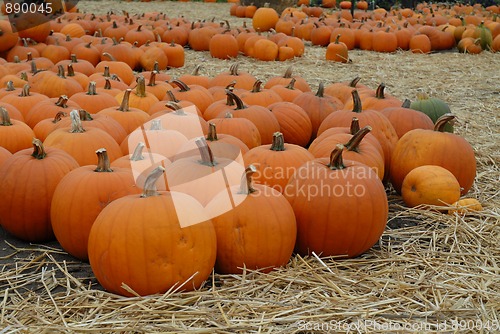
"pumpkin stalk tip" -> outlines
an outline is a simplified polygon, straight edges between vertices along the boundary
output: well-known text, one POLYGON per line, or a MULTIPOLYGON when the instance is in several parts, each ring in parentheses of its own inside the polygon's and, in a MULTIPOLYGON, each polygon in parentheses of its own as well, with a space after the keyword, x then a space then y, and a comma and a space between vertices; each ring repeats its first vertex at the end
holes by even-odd
POLYGON ((342 153, 345 147, 345 146, 341 144, 337 144, 334 150, 332 151, 330 156, 330 160, 327 166, 329 168, 332 170, 340 170, 345 168, 345 166, 343 162, 342 153))
POLYGON ((253 165, 251 163, 245 170, 242 176, 239 192, 241 194, 247 194, 247 195, 256 191, 253 187, 253 184, 252 175, 257 172, 257 168, 253 165))
POLYGON ((285 142, 284 141, 284 137, 282 133, 280 132, 276 132, 273 134, 273 138, 270 150, 275 151, 284 151, 285 149, 285 145, 284 147, 285 142))
POLYGON ((105 148, 101 148, 97 150, 96 151, 96 152, 98 159, 97 167, 93 170, 96 172, 113 172, 113 171, 110 166, 110 162, 108 154, 105 148))
POLYGON ((46 156, 47 155, 44 147, 42 141, 36 138, 33 138, 32 142, 34 150, 31 156, 38 160, 44 159, 46 156))
POLYGON ((156 184, 157 181, 165 171, 165 169, 163 166, 159 166, 154 169, 151 172, 147 177, 145 181, 144 186, 143 192, 140 197, 145 198, 158 195, 156 184))

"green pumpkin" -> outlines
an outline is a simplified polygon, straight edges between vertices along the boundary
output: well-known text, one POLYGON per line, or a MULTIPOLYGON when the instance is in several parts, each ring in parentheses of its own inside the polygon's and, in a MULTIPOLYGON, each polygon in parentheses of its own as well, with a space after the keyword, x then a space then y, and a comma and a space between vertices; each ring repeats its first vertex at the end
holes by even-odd
POLYGON ((493 39, 492 34, 489 28, 485 26, 483 21, 476 29, 475 36, 476 34, 478 39, 479 37, 479 41, 483 50, 490 50, 493 39))
MULTIPOLYGON (((448 104, 442 100, 437 98, 432 98, 423 93, 417 95, 417 100, 412 102, 409 108, 420 111, 424 113, 429 116, 434 123, 443 115, 451 112, 450 108, 448 104)), ((453 133, 453 125, 449 123, 444 127, 444 131, 448 132, 453 133)))

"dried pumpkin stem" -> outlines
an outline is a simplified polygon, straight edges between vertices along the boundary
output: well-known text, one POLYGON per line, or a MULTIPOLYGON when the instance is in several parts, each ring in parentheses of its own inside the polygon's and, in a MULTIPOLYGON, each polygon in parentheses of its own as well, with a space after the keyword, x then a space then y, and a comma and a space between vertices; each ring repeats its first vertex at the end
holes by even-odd
POLYGON ((351 87, 355 88, 361 79, 361 77, 356 77, 349 83, 349 87, 351 87))
POLYGON ((411 101, 409 99, 405 99, 403 102, 401 107, 404 108, 410 108, 411 104, 411 101))
POLYGON ((138 76, 136 80, 137 83, 136 87, 136 91, 135 93, 137 96, 142 98, 147 96, 146 93, 146 87, 145 78, 142 76, 138 76))
POLYGON ((275 151, 283 151, 285 150, 284 141, 284 137, 282 133, 280 132, 275 132, 273 135, 272 143, 270 149, 270 150, 275 151))
POLYGON ((283 78, 288 79, 288 78, 292 78, 293 69, 292 66, 289 66, 286 70, 283 76, 283 78))
POLYGON ((353 135, 357 133, 360 129, 359 120, 357 117, 353 117, 352 122, 351 120, 350 130, 350 134, 353 135))
POLYGON ((129 100, 132 89, 128 88, 127 88, 125 92, 120 106, 118 109, 119 111, 126 112, 130 110, 129 105, 129 100))
POLYGON ((196 139, 195 142, 199 150, 201 156, 201 160, 200 162, 205 165, 213 167, 217 164, 215 160, 214 159, 213 154, 204 137, 203 137, 196 139))
POLYGON ((324 83, 322 82, 320 82, 318 88, 318 90, 316 94, 317 97, 324 97, 324 83))
POLYGON ((33 146, 34 149, 32 154, 30 155, 36 159, 40 160, 45 158, 47 154, 44 148, 42 141, 36 138, 33 138, 32 142, 33 146))
POLYGON ((295 89, 296 78, 291 78, 291 79, 288 85, 285 86, 285 88, 293 90, 295 89))
POLYGON ((226 90, 226 95, 230 96, 232 98, 236 105, 236 108, 234 109, 238 110, 245 109, 246 107, 241 98, 237 96, 238 95, 234 94, 235 93, 228 90, 226 90))
POLYGON ((163 130, 161 122, 161 119, 155 119, 151 121, 151 123, 150 130, 157 131, 163 130))
POLYGON ((98 95, 96 89, 96 82, 94 81, 90 81, 88 87, 87 93, 85 94, 90 95, 98 95))
POLYGON ((216 127, 215 123, 210 122, 209 125, 208 132, 206 138, 206 140, 211 141, 216 141, 218 140, 217 135, 216 127))
POLYGON ((376 90, 375 97, 379 99, 385 99, 385 83, 380 83, 376 90))
POLYGON ((444 129, 446 125, 450 122, 454 121, 456 118, 455 114, 447 113, 438 118, 434 126, 434 131, 444 132, 444 129))
POLYGON ((93 171, 98 172, 113 172, 113 171, 110 166, 110 161, 108 155, 108 154, 105 148, 101 148, 97 150, 96 149, 97 158, 98 156, 98 161, 96 169, 93 171))
POLYGON ((251 92, 253 93, 257 93, 262 91, 262 82, 263 84, 262 80, 258 79, 258 81, 257 79, 253 85, 251 92))
POLYGON ((174 79, 176 80, 172 80, 171 83, 172 83, 178 87, 179 87, 181 92, 189 91, 190 89, 188 85, 182 81, 178 79, 174 79))
POLYGON ((357 113, 361 113, 362 111, 362 103, 358 92, 355 88, 351 93, 353 100, 353 107, 352 111, 357 113))
POLYGON ((157 85, 156 82, 156 75, 158 72, 159 71, 153 70, 150 75, 149 80, 147 85, 153 87, 157 85))
POLYGON ((92 121, 93 119, 92 115, 87 111, 84 109, 78 109, 79 117, 81 121, 92 121))
POLYGON ((26 97, 30 96, 30 85, 28 84, 24 84, 23 88, 22 89, 20 94, 18 95, 21 97, 26 97))
POLYGON ((56 124, 57 123, 62 120, 63 117, 67 117, 69 115, 66 112, 60 111, 58 112, 57 113, 52 121, 52 123, 56 124))
POLYGON ((4 107, 0 107, 0 113, 2 120, 2 121, 0 124, 2 126, 11 126, 13 125, 11 121, 10 116, 8 112, 4 107))
POLYGON ((365 127, 361 129, 351 137, 351 138, 345 146, 346 147, 348 151, 352 151, 359 152, 359 146, 364 137, 373 129, 369 126, 365 126, 365 127))
POLYGON ((346 167, 343 163, 342 153, 344 149, 344 145, 340 144, 337 144, 335 149, 331 152, 329 164, 326 166, 332 170, 338 170, 343 169, 346 167))
POLYGON ((12 80, 9 80, 6 85, 6 86, 5 90, 9 92, 12 91, 14 91, 16 89, 12 80))
POLYGON ((241 180, 239 192, 241 194, 247 194, 247 195, 256 191, 253 187, 253 183, 252 176, 257 170, 255 166, 253 165, 249 165, 245 170, 241 180))
POLYGON ((172 112, 179 116, 186 116, 188 115, 184 110, 182 106, 178 103, 173 101, 169 101, 164 105, 174 111, 172 112))
POLYGON ((172 90, 168 90, 166 94, 169 100, 170 101, 178 103, 180 102, 175 95, 172 90))
POLYGON ((75 109, 70 112, 71 126, 70 133, 82 133, 86 130, 83 129, 80 117, 80 111, 75 109))
POLYGON ((64 95, 61 95, 55 103, 55 105, 62 108, 66 108, 68 107, 67 103, 69 99, 68 96, 64 95))
POLYGON ((145 159, 143 155, 143 150, 145 146, 146 145, 142 142, 139 142, 135 148, 130 158, 131 161, 140 161, 145 159))
POLYGON ((145 198, 158 195, 157 186, 156 188, 156 183, 161 176, 162 176, 165 171, 165 169, 163 166, 159 166, 154 169, 151 172, 147 177, 144 184, 143 192, 141 195, 142 198, 145 198))

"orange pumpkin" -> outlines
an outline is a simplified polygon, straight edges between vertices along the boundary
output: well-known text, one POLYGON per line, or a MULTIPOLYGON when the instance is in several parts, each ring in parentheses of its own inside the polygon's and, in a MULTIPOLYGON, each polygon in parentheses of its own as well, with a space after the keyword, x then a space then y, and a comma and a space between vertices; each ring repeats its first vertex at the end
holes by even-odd
POLYGON ((422 165, 411 170, 404 178, 401 189, 401 193, 403 200, 408 207, 423 206, 448 206, 457 201, 460 197, 460 185, 454 175, 449 171, 441 166, 433 165, 422 165))
POLYGON ((388 215, 388 204, 384 186, 374 171, 364 164, 342 159, 343 145, 338 144, 329 158, 316 159, 301 166, 290 180, 284 191, 284 195, 290 202, 294 210, 297 221, 297 240, 295 250, 302 255, 309 255, 313 252, 322 256, 355 257, 367 251, 378 241, 385 228, 388 215), (356 210, 346 210, 346 208, 356 208, 356 210))
POLYGON ((0 126, 0 146, 3 147, 12 153, 14 153, 23 149, 30 148, 32 139, 34 137, 34 133, 32 129, 22 121, 15 120, 11 120, 10 116, 8 112, 4 107, 0 107, 0 115, 1 119, 0 126))
POLYGON ((19 151, 2 164, 0 168, 0 174, 4 178, 0 190, 0 195, 3 200, 0 203, 0 209, 2 213, 0 217, 0 224, 7 231, 16 237, 26 241, 35 242, 51 241, 54 237, 51 225, 50 210, 52 197, 57 185, 66 174, 79 166, 76 160, 62 150, 50 147, 45 147, 39 139, 32 139, 33 149, 26 149, 19 151))
POLYGON ((83 261, 88 260, 87 244, 91 227, 98 215, 109 203, 118 198, 140 192, 140 188, 137 187, 130 169, 124 168, 111 168, 106 149, 97 149, 97 165, 82 166, 71 171, 58 183, 52 198, 50 216, 53 231, 62 248, 70 254, 83 261))
POLYGON ((174 287, 180 290, 191 290, 199 288, 212 272, 215 263, 217 239, 212 222, 206 218, 203 209, 192 197, 180 193, 158 192, 155 188, 156 181, 162 175, 164 168, 160 166, 151 173, 147 180, 142 194, 125 196, 114 201, 104 208, 98 216, 90 230, 88 249, 89 261, 96 278, 107 291, 127 296, 163 293, 174 287), (124 232, 118 235, 114 233, 117 229, 124 232), (124 287, 125 283, 134 293, 124 287), (130 244, 134 245, 131 253, 130 244))
POLYGON ((294 212, 291 206, 279 192, 266 186, 252 183, 252 176, 257 170, 252 164, 246 170, 240 186, 231 187, 230 192, 234 206, 230 210, 227 206, 227 192, 223 192, 214 198, 207 206, 207 210, 211 216, 215 216, 213 222, 217 237, 217 257, 214 269, 219 273, 228 274, 238 274, 243 272, 244 268, 266 272, 287 264, 294 249, 297 231, 294 212), (221 209, 227 208, 223 214, 219 214, 221 209))

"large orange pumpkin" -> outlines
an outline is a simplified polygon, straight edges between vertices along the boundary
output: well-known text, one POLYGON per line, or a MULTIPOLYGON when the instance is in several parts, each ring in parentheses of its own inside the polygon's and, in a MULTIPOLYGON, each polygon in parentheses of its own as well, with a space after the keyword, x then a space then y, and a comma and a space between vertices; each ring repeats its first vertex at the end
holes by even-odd
POLYGON ((89 261, 95 276, 103 287, 110 292, 127 296, 135 295, 123 286, 125 285, 139 295, 147 295, 165 292, 171 288, 182 290, 191 290, 199 288, 212 272, 215 263, 217 239, 212 222, 206 218, 202 207, 191 197, 185 194, 156 191, 154 185, 165 169, 160 166, 149 175, 142 195, 131 195, 120 198, 112 202, 101 211, 91 228, 88 247, 89 261))
MULTIPOLYGON (((214 214, 213 222, 217 237, 217 256, 215 268, 218 273, 233 274, 242 273, 245 268, 269 273, 273 268, 285 265, 289 260, 294 248, 297 231, 295 217, 292 207, 279 192, 266 186, 252 183, 251 177, 257 170, 251 164, 246 170, 240 186, 232 187, 230 193, 235 207, 226 209, 224 214, 214 214)), ((207 211, 221 212, 221 207, 227 207, 227 192, 223 192, 214 198, 207 206, 207 211)))
POLYGON ((111 168, 106 150, 103 148, 96 151, 98 158, 97 166, 93 165, 82 166, 69 172, 58 184, 52 197, 50 214, 52 227, 57 240, 65 251, 81 260, 88 260, 87 244, 91 227, 100 212, 110 203, 117 198, 136 193, 140 193, 140 189, 136 185, 130 169, 126 168, 111 168))
POLYGON ((379 239, 385 228, 388 215, 388 202, 383 184, 375 172, 369 167, 360 163, 342 159, 343 145, 338 144, 329 158, 316 159, 301 166, 285 188, 284 194, 291 204, 296 215, 298 230, 295 250, 302 255, 309 255, 313 252, 322 256, 356 257, 371 248, 379 239))
POLYGON ((62 150, 56 148, 44 147, 40 140, 33 139, 33 149, 25 149, 16 153, 6 160, 0 168, 0 173, 3 179, 0 189, 0 209, 2 213, 0 217, 0 224, 7 231, 16 237, 31 242, 40 242, 52 240, 54 236, 51 225, 50 216, 51 200, 57 185, 66 174, 79 166, 76 160, 62 150))

